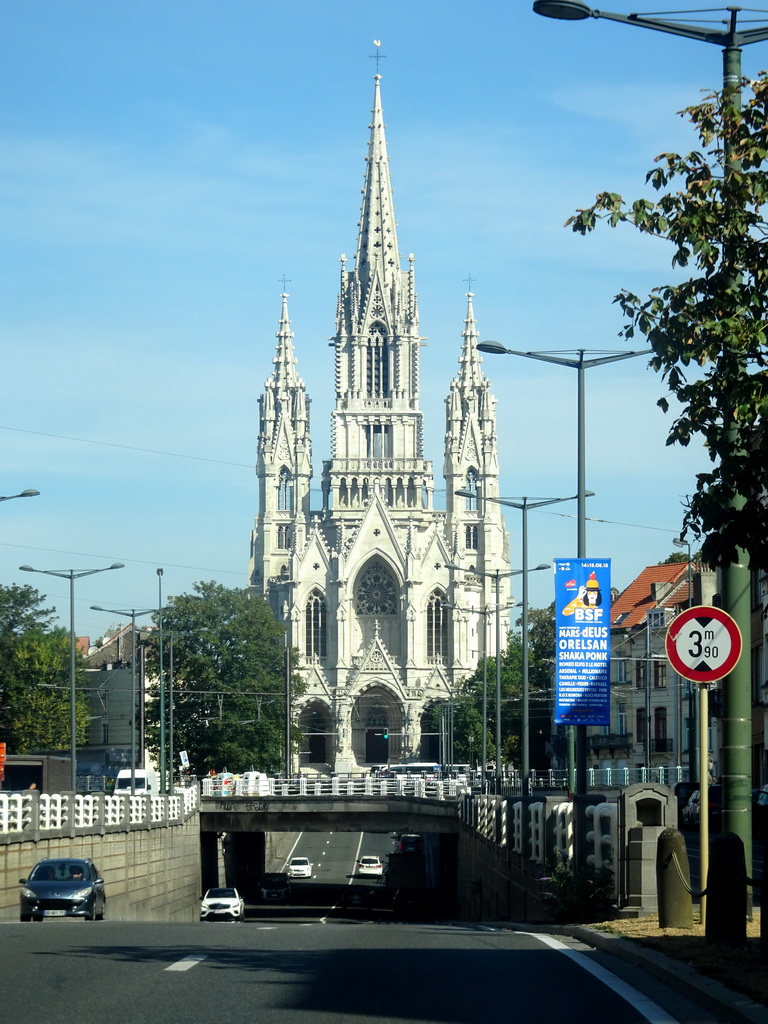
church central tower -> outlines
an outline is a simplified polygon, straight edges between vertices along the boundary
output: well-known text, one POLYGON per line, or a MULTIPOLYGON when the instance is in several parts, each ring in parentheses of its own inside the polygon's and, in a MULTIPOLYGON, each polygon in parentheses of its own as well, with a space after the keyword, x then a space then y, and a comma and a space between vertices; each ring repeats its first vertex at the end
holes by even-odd
POLYGON ((431 508, 433 487, 431 464, 423 459, 422 415, 418 405, 420 340, 412 254, 407 271, 401 269, 380 92, 380 78, 377 74, 358 238, 353 270, 346 270, 346 259, 343 255, 335 339, 336 401, 332 426, 332 460, 324 465, 325 504, 343 518, 347 512, 362 507, 375 487, 390 509, 431 508))
POLYGON ((440 759, 439 712, 490 646, 489 606, 493 601, 491 573, 508 571, 508 541, 498 505, 482 506, 481 495, 498 495, 498 461, 494 400, 480 366, 472 296, 468 297, 458 373, 448 388, 444 461, 446 510, 435 510, 432 463, 424 458, 422 413, 419 407, 420 336, 412 254, 401 268, 380 91, 377 74, 356 252, 351 269, 343 255, 334 339, 335 379, 331 458, 323 463, 321 509, 310 509, 311 454, 308 395, 298 374, 286 294, 283 298, 273 372, 260 399, 258 454, 259 509, 251 539, 250 585, 285 623, 290 645, 298 650, 300 671, 308 686, 293 714, 302 731, 302 762, 320 770, 355 771, 374 763, 440 759), (470 498, 456 498, 453 492, 469 488, 470 498), (466 573, 445 567, 466 564, 466 573))

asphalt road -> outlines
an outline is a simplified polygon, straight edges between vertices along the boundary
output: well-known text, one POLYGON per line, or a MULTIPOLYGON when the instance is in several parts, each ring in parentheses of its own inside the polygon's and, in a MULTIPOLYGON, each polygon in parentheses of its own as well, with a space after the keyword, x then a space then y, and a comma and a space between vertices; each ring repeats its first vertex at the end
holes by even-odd
POLYGON ((249 904, 244 924, 47 921, 40 923, 0 923, 1 1021, 16 1024, 234 1024, 360 1024, 502 1024, 591 1024, 600 1019, 616 1024, 720 1024, 731 1019, 705 1010, 639 965, 625 962, 570 938, 510 931, 500 926, 458 924, 436 920, 399 920, 385 904, 369 909, 345 909, 342 898, 347 886, 355 883, 383 893, 381 883, 354 877, 354 865, 364 853, 385 856, 396 848, 396 838, 387 835, 303 833, 288 855, 308 856, 315 866, 312 880, 294 880, 290 905, 249 904))
POLYGON ((189 925, 48 921, 38 924, 0 924, 2 947, 2 1020, 19 1024, 165 1024, 244 1024, 337 1024, 341 1021, 371 1024, 497 1024, 508 1020, 520 1024, 592 1024, 597 1019, 619 1024, 653 1023, 712 1024, 721 1019, 690 1005, 642 972, 633 980, 651 991, 653 1002, 603 967, 608 957, 572 942, 566 945, 551 937, 478 927, 420 923, 406 924, 331 922, 309 912, 303 918, 263 923, 189 925))

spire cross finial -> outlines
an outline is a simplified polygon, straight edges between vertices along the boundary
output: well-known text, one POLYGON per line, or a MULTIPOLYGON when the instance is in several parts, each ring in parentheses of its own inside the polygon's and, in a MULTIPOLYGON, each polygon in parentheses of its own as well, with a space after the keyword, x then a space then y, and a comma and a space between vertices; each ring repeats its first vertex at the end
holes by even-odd
POLYGON ((284 273, 283 276, 277 281, 282 283, 282 291, 285 292, 286 290, 286 284, 292 279, 288 279, 284 273))
POLYGON ((466 282, 468 286, 468 291, 471 292, 472 288, 472 283, 474 279, 473 278, 471 274, 469 274, 467 278, 464 279, 466 282))
POLYGON ((381 40, 373 40, 373 45, 377 48, 374 54, 370 55, 370 59, 376 59, 376 73, 378 77, 379 71, 379 63, 381 59, 385 59, 385 55, 381 54, 379 49, 381 45, 381 40))

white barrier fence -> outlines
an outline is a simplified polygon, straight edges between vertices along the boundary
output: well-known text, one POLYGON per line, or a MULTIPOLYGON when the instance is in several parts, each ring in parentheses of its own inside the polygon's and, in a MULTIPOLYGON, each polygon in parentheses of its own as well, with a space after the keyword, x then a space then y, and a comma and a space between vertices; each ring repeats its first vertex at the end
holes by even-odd
POLYGON ((76 829, 88 829, 108 826, 162 824, 183 821, 198 805, 198 787, 194 786, 165 796, 88 794, 50 794, 27 791, 19 793, 0 794, 0 834, 29 831, 48 832, 72 826, 76 829))
POLYGON ((261 796, 284 797, 365 796, 376 797, 392 795, 411 796, 443 800, 455 800, 461 795, 471 791, 468 783, 456 779, 442 780, 432 777, 402 776, 385 778, 368 774, 344 777, 298 776, 290 779, 269 777, 261 773, 250 772, 240 776, 208 778, 202 780, 202 796, 220 798, 261 796))

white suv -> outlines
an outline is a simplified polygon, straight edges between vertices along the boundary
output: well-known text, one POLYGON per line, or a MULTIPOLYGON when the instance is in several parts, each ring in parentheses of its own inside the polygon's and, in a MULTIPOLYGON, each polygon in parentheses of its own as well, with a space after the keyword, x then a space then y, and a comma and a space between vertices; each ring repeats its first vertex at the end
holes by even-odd
POLYGON ((371 856, 367 855, 360 858, 357 867, 357 874, 360 875, 376 876, 381 877, 383 874, 383 865, 379 856, 371 856))
POLYGON ((288 865, 287 872, 290 878, 311 878, 313 866, 311 862, 305 857, 293 857, 288 865))

